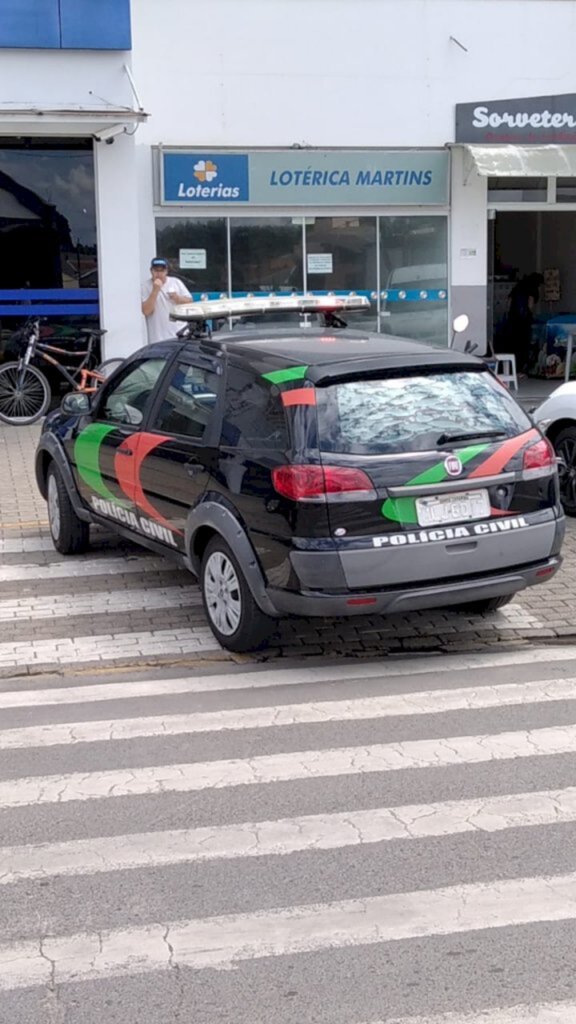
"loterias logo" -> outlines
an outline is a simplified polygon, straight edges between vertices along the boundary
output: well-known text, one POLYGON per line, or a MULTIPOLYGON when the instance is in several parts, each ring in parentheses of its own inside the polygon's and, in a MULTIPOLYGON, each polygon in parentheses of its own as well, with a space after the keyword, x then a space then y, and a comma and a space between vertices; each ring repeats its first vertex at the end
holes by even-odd
POLYGON ((210 182, 216 178, 218 173, 218 168, 216 164, 210 160, 199 160, 194 166, 194 177, 201 182, 210 182))
POLYGON ((178 203, 189 202, 245 202, 249 200, 249 183, 248 156, 244 154, 209 154, 166 152, 163 156, 164 192, 165 201, 178 203))

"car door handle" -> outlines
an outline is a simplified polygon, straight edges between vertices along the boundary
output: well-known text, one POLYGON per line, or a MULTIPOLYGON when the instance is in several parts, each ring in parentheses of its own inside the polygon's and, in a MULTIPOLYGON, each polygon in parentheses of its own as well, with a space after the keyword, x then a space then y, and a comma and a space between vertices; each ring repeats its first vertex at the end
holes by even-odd
POLYGON ((186 471, 188 475, 193 476, 197 475, 203 472, 204 468, 202 464, 196 463, 187 463, 186 467, 186 471))
POLYGON ((120 447, 116 449, 116 453, 125 456, 133 456, 134 452, 132 449, 129 449, 120 447))

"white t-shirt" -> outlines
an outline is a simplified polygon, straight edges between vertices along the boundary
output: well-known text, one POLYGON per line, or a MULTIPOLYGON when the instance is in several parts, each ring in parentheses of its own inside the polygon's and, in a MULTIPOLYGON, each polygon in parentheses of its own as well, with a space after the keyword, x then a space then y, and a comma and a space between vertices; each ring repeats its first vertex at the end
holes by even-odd
MULTIPOLYGON (((175 307, 169 297, 170 291, 191 299, 191 295, 183 283, 177 278, 168 276, 158 294, 154 311, 146 319, 148 338, 149 344, 175 337, 177 332, 185 325, 169 319, 169 314, 175 307)), ((143 303, 148 299, 153 289, 153 281, 151 277, 142 285, 141 294, 143 303)))

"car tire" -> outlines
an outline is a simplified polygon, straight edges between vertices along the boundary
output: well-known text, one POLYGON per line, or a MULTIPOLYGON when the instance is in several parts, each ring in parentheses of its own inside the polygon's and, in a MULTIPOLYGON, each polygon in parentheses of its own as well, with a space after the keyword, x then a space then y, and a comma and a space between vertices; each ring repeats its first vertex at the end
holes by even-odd
POLYGON ((554 448, 558 457, 562 459, 565 467, 560 474, 560 497, 565 514, 571 517, 576 517, 576 426, 569 426, 559 432, 554 442, 554 448))
POLYGON ((454 610, 472 614, 483 614, 495 611, 505 606, 510 603, 515 595, 504 595, 499 597, 482 599, 465 604, 454 606, 454 610))
POLYGON ((211 539, 206 548, 202 560, 200 576, 200 584, 204 608, 211 630, 218 641, 224 648, 236 652, 252 651, 262 647, 274 629, 275 621, 262 612, 256 603, 237 560, 226 542, 220 536, 211 539))
POLYGON ((53 462, 48 469, 47 480, 47 497, 49 526, 53 544, 57 551, 63 554, 78 554, 87 550, 89 543, 89 524, 79 518, 74 509, 59 469, 53 462))

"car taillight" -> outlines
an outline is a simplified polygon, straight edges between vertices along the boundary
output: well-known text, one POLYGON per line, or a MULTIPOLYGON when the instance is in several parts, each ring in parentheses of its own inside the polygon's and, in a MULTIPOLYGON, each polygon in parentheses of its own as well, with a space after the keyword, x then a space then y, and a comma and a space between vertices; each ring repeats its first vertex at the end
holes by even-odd
POLYGON ((284 497, 297 501, 307 501, 353 499, 363 500, 376 498, 376 492, 370 478, 361 470, 352 468, 312 465, 285 465, 272 469, 272 480, 275 490, 284 497))
POLYGON ((528 471, 548 469, 556 466, 556 455, 553 447, 548 439, 543 438, 525 450, 523 458, 523 470, 528 471))

